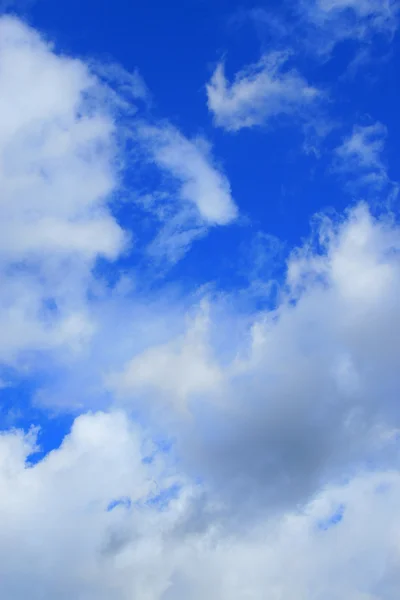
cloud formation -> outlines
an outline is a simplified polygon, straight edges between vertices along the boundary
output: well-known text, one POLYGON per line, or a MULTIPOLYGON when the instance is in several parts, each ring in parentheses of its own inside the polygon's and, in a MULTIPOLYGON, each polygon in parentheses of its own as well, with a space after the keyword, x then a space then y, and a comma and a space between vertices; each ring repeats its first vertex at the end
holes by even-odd
POLYGON ((291 511, 273 521, 263 520, 240 535, 221 532, 216 526, 200 534, 181 528, 196 497, 196 488, 166 469, 162 454, 145 461, 148 450, 139 431, 120 413, 97 413, 78 418, 62 446, 34 465, 26 464, 26 459, 34 449, 34 435, 11 431, 0 436, 0 479, 1 493, 0 590, 2 597, 22 600, 28 593, 32 600, 73 597, 82 600, 144 598, 151 600, 199 600, 206 595, 213 600, 256 598, 263 594, 278 598, 291 598, 294 594, 313 599, 329 592, 331 598, 353 598, 369 600, 379 597, 395 600, 399 583, 398 505, 400 496, 400 481, 397 471, 359 474, 346 483, 325 488, 301 511, 291 511), (167 492, 174 487, 180 490, 178 496, 167 492))
POLYGON ((223 63, 218 65, 207 86, 208 108, 213 115, 215 124, 229 131, 234 131, 255 126, 266 125, 269 121, 282 115, 288 115, 297 116, 315 103, 320 96, 320 92, 309 84, 296 70, 287 67, 288 56, 284 53, 274 52, 263 56, 258 63, 250 65, 236 74, 232 83, 226 79, 223 63))
POLYGON ((51 48, 37 33, 14 18, 2 17, 0 21, 0 142, 2 203, 0 209, 0 235, 1 325, 3 333, 0 352, 3 361, 15 361, 19 353, 30 349, 47 348, 62 345, 75 346, 91 332, 91 323, 86 311, 85 295, 90 285, 92 269, 99 256, 114 261, 126 246, 127 237, 111 213, 110 204, 117 182, 115 127, 103 98, 101 85, 82 62, 56 55, 51 48))
POLYGON ((166 259, 167 263, 175 263, 187 252, 194 240, 204 236, 210 227, 229 225, 237 219, 239 211, 233 198, 230 184, 227 178, 212 156, 210 144, 203 137, 191 140, 186 137, 175 127, 167 123, 159 123, 153 124, 139 123, 136 132, 138 142, 143 152, 143 159, 158 169, 162 175, 162 182, 157 190, 145 196, 145 204, 162 225, 148 248, 149 255, 158 260, 166 259))
MULTIPOLYGON (((114 209, 122 178, 121 165, 136 153, 138 168, 155 167, 160 184, 150 188, 147 209, 161 224, 152 247, 173 262, 208 228, 233 223, 238 214, 228 179, 214 159, 205 139, 190 139, 169 123, 146 119, 131 98, 149 105, 149 93, 138 75, 127 77, 116 68, 92 71, 85 63, 61 56, 34 31, 14 18, 1 18, 0 23, 0 178, 3 200, 0 206, 0 365, 30 372, 35 355, 49 378, 34 397, 48 407, 80 410, 61 445, 44 456, 38 453, 42 432, 7 428, 0 433, 0 596, 5 599, 152 600, 232 600, 259 599, 397 600, 400 581, 398 440, 400 427, 398 358, 400 351, 400 227, 392 213, 359 203, 343 215, 314 217, 312 236, 291 252, 275 286, 279 291, 260 306, 239 301, 256 284, 269 288, 262 266, 281 251, 279 240, 261 233, 256 239, 255 259, 248 269, 249 290, 201 289, 192 294, 160 287, 154 291, 133 267, 121 276, 118 260, 129 247, 129 235, 115 218, 114 209), (129 128, 119 112, 126 109, 129 95, 129 128), (113 86, 113 77, 125 88, 123 98, 113 86), (114 268, 110 279, 105 264, 114 268)), ((300 116, 316 102, 320 94, 288 66, 286 55, 270 54, 228 82, 220 65, 208 86, 209 104, 218 125, 231 131, 266 124, 279 115, 300 116)), ((337 168, 356 175, 378 192, 388 177, 381 156, 386 129, 379 124, 355 128, 336 150, 337 168)), ((340 10, 344 3, 319 3, 319 10, 340 10)), ((371 1, 357 4, 360 17, 370 14, 371 1)))
POLYGON ((363 126, 355 125, 351 134, 334 150, 333 169, 346 177, 348 187, 353 190, 361 190, 366 194, 386 191, 389 198, 395 199, 398 191, 398 184, 390 179, 383 157, 387 135, 387 129, 382 123, 377 123, 363 126))
POLYGON ((230 185, 226 177, 214 166, 206 140, 189 141, 174 128, 170 126, 161 127, 153 126, 141 126, 139 130, 139 134, 150 154, 152 160, 178 183, 177 195, 181 201, 191 203, 197 208, 199 215, 208 225, 224 225, 235 219, 237 215, 237 209, 231 195, 230 185))
POLYGON ((0 209, 0 279, 2 290, 0 323, 4 333, 0 347, 0 357, 6 363, 15 365, 26 352, 59 348, 74 352, 82 348, 91 337, 96 327, 90 314, 87 295, 99 292, 100 282, 94 280, 93 273, 99 260, 114 261, 130 248, 132 232, 123 231, 114 214, 116 199, 121 196, 121 166, 124 147, 140 124, 139 152, 149 151, 157 169, 167 172, 174 181, 174 191, 168 198, 169 211, 151 248, 174 262, 188 249, 195 238, 205 234, 209 225, 225 225, 238 215, 227 178, 215 167, 206 143, 191 142, 174 128, 145 125, 131 99, 148 102, 149 94, 138 74, 129 75, 114 65, 101 67, 97 63, 92 69, 82 61, 62 56, 34 30, 13 17, 1 17, 0 22, 0 144, 2 201, 0 209), (127 130, 125 115, 133 122, 127 130))
POLYGON ((392 38, 398 26, 399 5, 397 0, 304 0, 300 5, 300 11, 306 23, 313 28, 308 37, 308 44, 314 47, 315 51, 320 54, 330 53, 337 44, 345 40, 353 40, 363 44, 369 42, 373 37, 378 35, 390 39, 392 38))
POLYGON ((400 384, 395 360, 400 322, 396 299, 400 289, 400 231, 389 219, 375 220, 364 205, 359 205, 341 224, 322 219, 313 243, 295 251, 288 263, 286 281, 275 309, 254 314, 235 347, 232 338, 224 341, 217 333, 230 329, 223 324, 224 313, 216 309, 219 318, 193 322, 185 336, 154 348, 133 359, 119 375, 113 374, 114 385, 135 403, 139 386, 148 404, 168 401, 176 416, 168 419, 170 433, 177 438, 180 452, 192 473, 200 473, 211 487, 211 493, 221 500, 230 514, 243 510, 245 515, 296 506, 308 500, 321 486, 365 466, 367 460, 377 460, 391 468, 396 454, 395 434, 400 425, 396 404, 396 391, 400 384), (224 343, 230 350, 232 359, 227 361, 224 343))

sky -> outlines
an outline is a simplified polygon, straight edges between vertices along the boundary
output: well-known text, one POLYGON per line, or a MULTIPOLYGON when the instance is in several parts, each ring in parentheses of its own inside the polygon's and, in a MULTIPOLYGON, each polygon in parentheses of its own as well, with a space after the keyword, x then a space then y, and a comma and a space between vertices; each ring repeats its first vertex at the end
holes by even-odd
POLYGON ((400 583, 400 371, 400 230, 398 157, 400 133, 398 113, 400 53, 398 0, 149 0, 145 2, 74 0, 2 0, 0 6, 0 597, 5 600, 260 600, 397 600, 400 583))

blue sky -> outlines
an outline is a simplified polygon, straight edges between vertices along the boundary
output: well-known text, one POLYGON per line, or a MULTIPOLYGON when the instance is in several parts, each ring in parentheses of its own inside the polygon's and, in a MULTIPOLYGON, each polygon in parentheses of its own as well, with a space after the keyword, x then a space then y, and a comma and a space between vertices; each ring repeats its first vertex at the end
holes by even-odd
POLYGON ((0 562, 0 595, 6 599, 76 598, 80 600, 155 600, 246 599, 369 600, 397 598, 399 585, 399 440, 400 236, 398 193, 399 4, 397 0, 299 0, 243 2, 200 0, 146 3, 38 0, 0 3, 0 331, 0 562))

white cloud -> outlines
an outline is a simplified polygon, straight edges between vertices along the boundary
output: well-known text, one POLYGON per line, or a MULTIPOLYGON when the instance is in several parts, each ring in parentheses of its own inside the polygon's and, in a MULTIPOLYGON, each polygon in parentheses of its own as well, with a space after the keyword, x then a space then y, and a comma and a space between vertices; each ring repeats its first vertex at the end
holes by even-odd
POLYGON ((209 391, 214 392, 220 385, 222 378, 220 369, 213 359, 209 354, 209 346, 207 342, 208 330, 210 326, 207 305, 204 303, 193 322, 189 322, 187 331, 177 339, 165 344, 150 348, 130 361, 122 374, 114 375, 109 378, 109 384, 115 391, 123 396, 135 394, 142 397, 149 394, 165 401, 172 403, 178 411, 187 414, 188 409, 187 402, 192 398, 209 391))
POLYGON ((210 145, 204 138, 188 139, 170 124, 160 123, 153 125, 139 123, 136 132, 137 141, 144 152, 142 158, 157 169, 162 178, 158 189, 141 199, 142 205, 153 214, 161 225, 156 235, 147 248, 148 255, 158 262, 175 263, 188 251, 194 240, 201 238, 207 233, 209 227, 231 224, 238 217, 238 209, 233 199, 229 181, 213 158, 210 145))
POLYGON ((344 174, 350 179, 347 185, 354 188, 364 187, 376 192, 388 188, 392 195, 397 193, 397 184, 391 181, 388 175, 387 168, 383 160, 382 156, 384 152, 387 133, 386 127, 378 122, 374 124, 365 126, 355 126, 350 136, 344 139, 342 143, 335 150, 333 169, 338 172, 344 174))
POLYGON ((115 106, 123 109, 124 113, 131 114, 137 112, 137 101, 143 102, 146 108, 150 108, 151 104, 151 94, 144 80, 137 69, 130 72, 123 68, 120 64, 111 62, 106 63, 92 60, 89 64, 92 69, 101 79, 107 86, 107 95, 112 97, 115 106))
POLYGON ((0 59, 1 63, 0 138, 0 149, 2 156, 1 186, 4 200, 1 217, 1 253, 8 260, 15 260, 40 253, 51 252, 72 254, 76 252, 86 258, 101 255, 114 258, 121 248, 123 234, 107 210, 106 199, 115 186, 115 174, 113 170, 113 123, 99 105, 93 111, 90 102, 96 100, 96 82, 81 62, 56 56, 36 33, 15 20, 4 17, 1 21, 0 59))
POLYGON ((308 43, 314 46, 317 51, 323 54, 331 52, 337 43, 347 39, 353 39, 361 43, 368 42, 373 36, 379 34, 391 40, 398 26, 398 20, 399 4, 397 0, 304 0, 300 6, 307 21, 318 28, 313 35, 308 37, 308 43))
POLYGON ((23 436, 19 431, 0 435, 0 525, 2 533, 0 544, 0 593, 3 598, 42 600, 73 597, 82 600, 125 600, 138 597, 148 600, 199 600, 205 597, 216 600, 268 597, 286 600, 294 597, 316 599, 323 596, 336 600, 345 598, 361 600, 396 599, 399 582, 399 520, 400 480, 396 470, 358 475, 345 484, 327 487, 301 511, 292 511, 272 522, 266 517, 245 531, 237 524, 234 531, 226 531, 215 523, 201 532, 187 530, 182 526, 196 499, 195 486, 170 473, 162 456, 156 454, 153 462, 143 462, 146 451, 141 433, 121 414, 96 413, 79 417, 61 447, 32 467, 24 461, 33 449, 34 435, 23 436), (157 499, 175 484, 182 486, 178 497, 167 502, 162 511, 157 508, 157 499), (344 520, 326 529, 341 506, 344 520))
POLYGON ((400 3, 396 0, 297 0, 289 3, 291 8, 290 12, 277 11, 270 7, 261 8, 245 11, 239 18, 250 18, 261 32, 267 32, 270 46, 277 48, 290 48, 297 54, 324 61, 331 56, 338 44, 347 40, 353 42, 350 47, 355 52, 346 69, 347 76, 352 73, 362 65, 378 58, 383 46, 382 42, 387 45, 391 43, 398 28, 400 3), (381 44, 373 44, 378 36, 381 44))
POLYGON ((231 195, 230 185, 226 177, 215 165, 208 145, 205 140, 200 139, 191 141, 184 137, 178 130, 171 126, 145 126, 139 127, 139 135, 156 165, 176 181, 177 185, 176 195, 182 203, 189 203, 197 209, 200 217, 207 225, 224 225, 234 220, 237 215, 237 209, 231 195))
POLYGON ((298 115, 315 103, 320 96, 320 91, 309 85, 306 81, 297 71, 287 68, 288 55, 284 53, 273 52, 263 56, 259 62, 249 66, 236 74, 233 82, 229 82, 226 78, 223 65, 219 63, 207 87, 208 107, 214 117, 215 124, 230 131, 236 131, 243 128, 266 124, 272 119, 282 115, 298 115))
MULTIPOLYGON (((350 161, 360 168, 380 170, 382 169, 381 155, 384 149, 384 145, 387 133, 386 127, 379 123, 373 125, 365 126, 355 126, 351 136, 345 139, 342 145, 338 147, 336 151, 338 156, 342 159, 343 163, 350 161)), ((347 167, 351 169, 351 164, 347 167)))
POLYGON ((331 13, 337 11, 342 11, 348 9, 352 10, 361 17, 378 16, 384 21, 393 17, 396 8, 397 2, 392 0, 317 0, 316 5, 320 10, 326 13, 331 13))
POLYGON ((0 277, 2 290, 0 323, 3 333, 0 354, 2 360, 14 362, 21 351, 64 345, 79 346, 80 341, 90 335, 92 327, 86 308, 84 298, 90 282, 91 270, 97 258, 115 259, 126 244, 125 235, 111 214, 108 202, 116 186, 118 174, 115 167, 115 128, 102 100, 103 89, 82 62, 56 55, 50 45, 44 42, 37 33, 15 19, 3 16, 0 21, 0 182, 2 198, 0 210, 0 277))
MULTIPOLYGON (((138 388, 145 385, 147 404, 158 407, 160 398, 169 401, 170 409, 185 407, 193 419, 180 421, 179 413, 168 419, 168 433, 178 440, 180 453, 190 472, 203 475, 214 495, 226 502, 228 514, 255 515, 267 509, 278 510, 304 502, 322 486, 357 469, 370 459, 391 467, 395 445, 384 434, 400 427, 396 406, 397 391, 400 386, 396 358, 400 350, 400 316, 397 300, 400 289, 400 230, 387 219, 375 221, 362 204, 339 225, 324 219, 318 229, 316 244, 305 246, 289 259, 287 279, 276 309, 251 315, 238 312, 235 317, 242 335, 234 335, 217 298, 211 304, 208 331, 194 345, 190 326, 187 334, 135 357, 119 376, 114 374, 113 383, 131 397, 134 406, 142 405, 138 388)), ((227 298, 224 306, 234 305, 235 299, 227 298)))

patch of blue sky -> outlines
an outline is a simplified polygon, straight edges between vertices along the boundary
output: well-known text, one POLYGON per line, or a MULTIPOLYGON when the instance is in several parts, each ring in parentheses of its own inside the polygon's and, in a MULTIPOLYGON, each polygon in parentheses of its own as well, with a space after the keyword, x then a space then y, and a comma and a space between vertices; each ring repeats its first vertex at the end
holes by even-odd
POLYGON ((341 504, 328 518, 322 519, 317 522, 317 526, 318 530, 322 531, 326 531, 340 524, 343 520, 345 512, 345 505, 341 504))
POLYGON ((134 501, 129 497, 124 497, 112 499, 107 506, 106 511, 110 512, 117 509, 129 510, 133 509, 140 510, 147 508, 158 511, 162 511, 167 509, 171 501, 176 500, 179 496, 182 486, 178 484, 174 484, 169 487, 160 490, 155 494, 153 494, 144 499, 134 501))
POLYGON ((42 407, 33 401, 36 392, 43 380, 36 375, 29 377, 17 377, 12 370, 3 371, 3 385, 0 389, 0 431, 5 431, 11 429, 20 429, 26 433, 34 428, 37 432, 37 450, 28 457, 28 464, 34 464, 38 462, 52 450, 59 447, 65 437, 70 431, 75 416, 65 411, 59 412, 55 410, 51 410, 47 407, 42 407))
POLYGON ((177 499, 181 490, 181 485, 177 484, 173 484, 173 485, 158 492, 157 494, 150 497, 145 501, 145 505, 156 510, 162 511, 168 508, 170 502, 177 499))
POLYGON ((120 508, 128 510, 131 508, 132 504, 131 498, 127 497, 124 497, 120 498, 111 500, 107 507, 107 512, 111 512, 113 510, 117 508, 120 508))
POLYGON ((145 464, 152 464, 158 455, 170 455, 173 449, 174 443, 172 439, 165 437, 156 437, 152 439, 152 443, 154 447, 152 452, 143 457, 142 462, 145 464))

